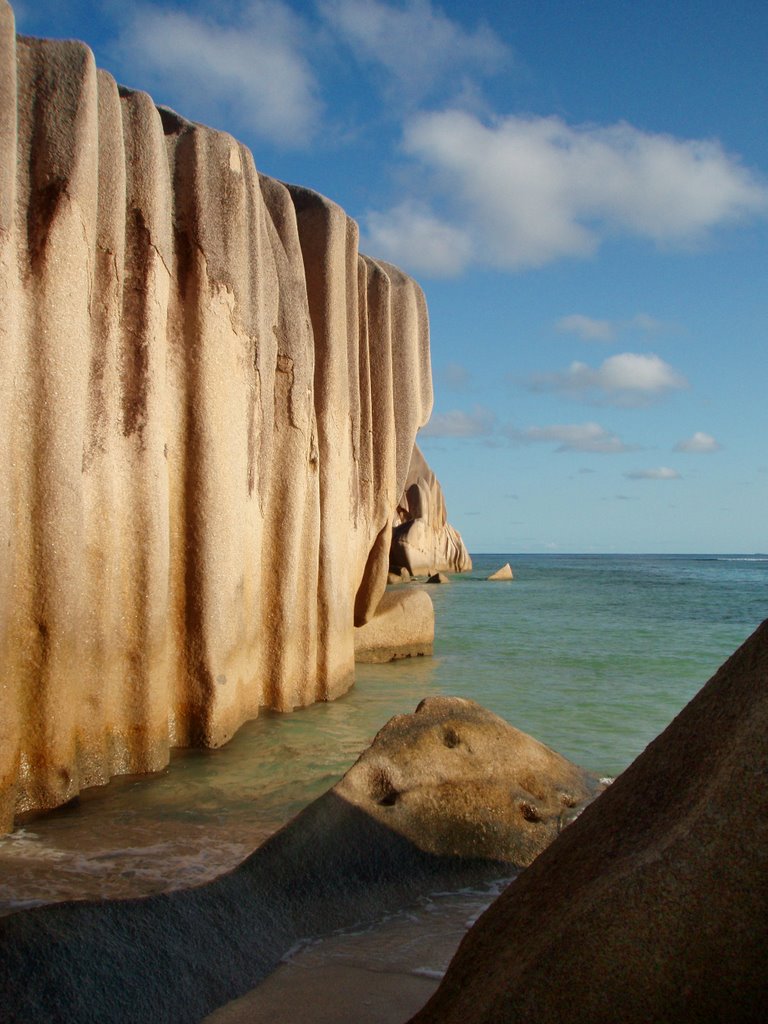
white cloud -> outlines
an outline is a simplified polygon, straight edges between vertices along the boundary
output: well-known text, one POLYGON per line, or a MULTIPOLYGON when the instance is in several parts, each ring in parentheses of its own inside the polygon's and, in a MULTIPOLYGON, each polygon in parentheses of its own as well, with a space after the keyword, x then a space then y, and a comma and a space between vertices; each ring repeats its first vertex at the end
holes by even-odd
POLYGON ((627 327, 637 329, 647 333, 655 333, 667 329, 668 325, 663 321, 648 314, 639 312, 626 323, 627 327))
POLYGON ((593 421, 582 424, 551 425, 543 427, 533 426, 521 431, 508 429, 504 432, 514 440, 525 442, 545 442, 558 444, 557 452, 585 452, 611 454, 626 452, 632 450, 616 435, 593 421))
POLYGON ((490 410, 481 406, 475 406, 471 412, 460 410, 455 410, 444 413, 433 414, 429 422, 420 432, 420 436, 439 437, 477 437, 491 434, 495 425, 495 414, 490 410))
POLYGON ((555 329, 562 333, 576 333, 582 340, 593 341, 611 341, 615 338, 616 330, 614 323, 608 320, 594 318, 580 314, 576 313, 560 317, 555 324, 555 329))
POLYGON ((237 131, 251 131, 266 139, 287 146, 305 146, 311 141, 318 124, 320 109, 314 77, 303 51, 308 33, 302 20, 281 0, 253 0, 242 8, 238 18, 225 24, 207 16, 191 14, 177 9, 143 5, 130 8, 130 17, 119 38, 119 48, 132 67, 153 90, 155 101, 172 105, 183 114, 193 111, 198 119, 204 118, 215 127, 224 118, 237 131))
POLYGON ((674 480, 681 479, 679 472, 671 468, 662 466, 662 467, 633 471, 624 474, 627 479, 636 480, 674 480))
POLYGON ((686 379, 658 356, 651 354, 624 353, 609 357, 594 369, 583 362, 573 362, 565 372, 535 375, 530 384, 535 391, 556 391, 569 394, 573 397, 602 400, 612 404, 627 406, 647 404, 667 392, 688 387, 686 379))
MULTIPOLYGON (((416 115, 406 123, 403 149, 431 175, 431 187, 451 212, 441 219, 471 241, 474 260, 506 271, 540 266, 564 257, 583 257, 593 253, 607 236, 618 233, 639 236, 664 247, 699 243, 717 226, 768 213, 768 187, 715 141, 681 139, 644 132, 624 122, 610 126, 570 126, 557 117, 505 117, 488 124, 468 112, 453 109, 416 115)), ((408 260, 407 237, 396 258, 408 260)))
POLYGON ((696 431, 691 437, 679 442, 675 445, 674 450, 678 452, 693 453, 712 453, 721 449, 720 443, 711 435, 701 431, 696 431))
POLYGON ((422 98, 447 82, 464 90, 461 71, 468 70, 486 74, 499 68, 508 55, 508 49, 485 24, 469 31, 426 0, 409 0, 397 5, 375 0, 319 0, 319 10, 336 34, 345 40, 358 60, 377 65, 384 69, 398 92, 412 100, 422 98))
POLYGON ((469 263, 471 254, 471 241, 461 228, 453 226, 439 219, 418 204, 404 202, 385 213, 370 212, 364 218, 361 245, 377 257, 399 263, 404 262, 413 272, 425 272, 437 277, 449 277, 459 274, 469 263))
POLYGON ((585 341, 613 342, 624 331, 639 331, 645 333, 658 333, 668 327, 664 322, 646 313, 641 312, 628 319, 600 319, 578 313, 574 313, 560 317, 553 326, 559 333, 573 333, 585 341))
POLYGON ((436 371, 437 376, 441 383, 447 388, 454 391, 463 391, 467 389, 470 383, 471 377, 470 371, 464 366, 455 362, 450 362, 436 371))

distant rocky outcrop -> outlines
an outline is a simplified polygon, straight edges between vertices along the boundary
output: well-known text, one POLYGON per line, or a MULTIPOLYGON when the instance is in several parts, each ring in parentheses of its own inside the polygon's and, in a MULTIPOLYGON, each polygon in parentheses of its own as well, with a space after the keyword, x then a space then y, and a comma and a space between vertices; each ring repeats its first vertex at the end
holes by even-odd
POLYGON ((505 563, 503 566, 491 574, 487 578, 488 581, 508 581, 514 579, 513 571, 509 563, 505 563))
POLYGON ((444 497, 440 485, 417 445, 414 445, 406 482, 394 519, 390 558, 391 567, 396 570, 404 568, 414 575, 428 575, 439 571, 462 572, 472 570, 471 559, 458 532, 448 523, 444 497))
POLYGON ((475 883, 528 864, 599 789, 598 780, 473 702, 441 697, 423 701, 414 714, 397 716, 386 725, 344 778, 256 851, 235 870, 204 886, 139 899, 72 902, 20 912, 0 919, 0 1003, 3 1024, 42 1024, 60 1020, 72 1024, 131 1024, 154 1021, 189 1024, 256 985, 300 938, 367 922, 437 889, 475 883))
POLYGON ((432 403, 426 306, 421 289, 397 268, 359 254, 357 225, 322 195, 259 175, 250 152, 230 136, 190 122, 138 92, 118 87, 84 44, 15 37, 12 9, 0 0, 0 597, 0 832, 11 825, 14 811, 54 807, 116 774, 156 770, 166 765, 170 746, 222 744, 263 706, 284 710, 339 696, 353 683, 354 628, 371 620, 386 589, 394 508, 406 487, 416 431, 428 420, 432 403))
POLYGON ((660 1024, 672 1021, 700 1024, 756 1024, 766 1019, 768 926, 768 784, 768 624, 767 620, 619 779, 487 910, 464 940, 436 994, 412 1024, 635 1024, 660 1024))

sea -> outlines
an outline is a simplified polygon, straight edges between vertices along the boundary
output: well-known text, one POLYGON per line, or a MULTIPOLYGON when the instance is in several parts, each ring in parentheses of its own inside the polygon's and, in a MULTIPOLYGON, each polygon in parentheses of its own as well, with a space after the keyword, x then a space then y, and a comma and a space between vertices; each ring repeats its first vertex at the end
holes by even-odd
MULTIPOLYGON (((62 899, 131 896, 199 884, 232 867, 341 776, 391 716, 412 711, 423 697, 445 693, 471 698, 579 764, 611 779, 618 775, 675 716, 727 658, 768 615, 768 554, 676 555, 576 555, 495 553, 473 555, 473 571, 428 588, 436 610, 435 656, 357 667, 355 687, 341 699, 286 714, 264 712, 218 751, 175 751, 168 770, 149 776, 121 777, 50 814, 27 817, 11 836, 0 839, 0 914, 62 899), (509 561, 515 580, 490 582, 487 575, 509 561)), ((432 894, 375 925, 322 937, 309 935, 286 959, 300 964, 338 963, 439 978, 465 930, 510 879, 501 878, 484 889, 432 894)))

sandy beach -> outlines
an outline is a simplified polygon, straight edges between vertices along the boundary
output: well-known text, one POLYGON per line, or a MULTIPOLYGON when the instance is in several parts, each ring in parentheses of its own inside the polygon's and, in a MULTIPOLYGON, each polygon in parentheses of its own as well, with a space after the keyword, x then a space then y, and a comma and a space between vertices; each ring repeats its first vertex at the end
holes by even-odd
POLYGON ((403 1024, 430 998, 467 930, 497 894, 506 887, 508 879, 491 884, 487 890, 437 894, 359 931, 350 929, 312 940, 295 952, 256 988, 223 1006, 205 1019, 205 1024, 355 1024, 403 1024))
POLYGON ((439 978, 431 978, 395 971, 382 971, 355 966, 318 967, 292 963, 283 965, 261 985, 242 997, 227 1004, 206 1018, 203 1024, 298 1024, 359 1024, 363 1020, 368 1024, 402 1024, 421 1008, 439 984, 439 978))

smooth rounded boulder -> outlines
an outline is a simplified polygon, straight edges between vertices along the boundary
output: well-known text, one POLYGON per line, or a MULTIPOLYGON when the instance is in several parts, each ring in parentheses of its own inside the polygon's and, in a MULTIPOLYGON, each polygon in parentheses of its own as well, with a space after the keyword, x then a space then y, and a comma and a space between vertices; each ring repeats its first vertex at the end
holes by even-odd
POLYGON ((355 661, 362 663, 383 663, 403 658, 429 655, 433 654, 434 632, 434 610, 428 594, 422 588, 405 590, 402 586, 398 590, 385 592, 379 603, 374 616, 366 623, 355 628, 354 635, 355 661))

